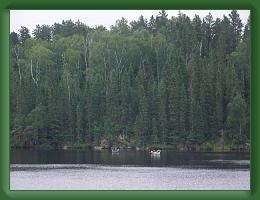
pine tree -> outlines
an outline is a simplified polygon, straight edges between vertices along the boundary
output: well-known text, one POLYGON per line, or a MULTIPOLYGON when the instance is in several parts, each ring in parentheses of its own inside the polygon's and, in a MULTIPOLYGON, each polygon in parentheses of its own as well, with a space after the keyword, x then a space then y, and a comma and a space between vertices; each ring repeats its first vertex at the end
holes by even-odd
POLYGON ((30 38, 30 36, 29 29, 23 26, 22 26, 20 30, 19 31, 19 40, 23 45, 25 41, 30 38))

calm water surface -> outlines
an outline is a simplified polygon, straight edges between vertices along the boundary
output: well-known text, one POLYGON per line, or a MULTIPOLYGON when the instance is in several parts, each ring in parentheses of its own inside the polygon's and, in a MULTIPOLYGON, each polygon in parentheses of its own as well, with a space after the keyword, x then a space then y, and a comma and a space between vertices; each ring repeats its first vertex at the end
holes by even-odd
POLYGON ((128 150, 122 151, 118 154, 113 154, 108 150, 97 151, 89 150, 80 151, 74 150, 26 150, 16 149, 11 151, 10 190, 87 190, 91 189, 98 190, 111 190, 121 189, 126 190, 130 189, 139 190, 188 190, 192 189, 207 190, 250 190, 250 161, 248 153, 178 153, 171 151, 163 151, 159 157, 151 157, 149 153, 144 151, 138 151, 128 150))

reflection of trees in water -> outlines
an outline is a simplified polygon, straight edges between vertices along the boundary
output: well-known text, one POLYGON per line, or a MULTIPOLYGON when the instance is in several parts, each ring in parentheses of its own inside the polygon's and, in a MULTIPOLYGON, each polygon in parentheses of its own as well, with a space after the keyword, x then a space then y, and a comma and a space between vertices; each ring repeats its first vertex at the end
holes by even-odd
POLYGON ((36 164, 45 164, 50 163, 65 164, 83 164, 118 165, 126 165, 149 166, 153 165, 160 166, 176 166, 195 167, 197 166, 210 168, 229 169, 248 169, 250 165, 250 155, 246 153, 203 153, 181 152, 175 152, 171 150, 164 150, 160 156, 156 155, 151 155, 148 151, 123 150, 118 154, 112 154, 110 150, 95 151, 91 150, 77 150, 79 151, 71 150, 55 150, 51 151, 37 150, 26 150, 16 149, 11 151, 11 163, 36 164))

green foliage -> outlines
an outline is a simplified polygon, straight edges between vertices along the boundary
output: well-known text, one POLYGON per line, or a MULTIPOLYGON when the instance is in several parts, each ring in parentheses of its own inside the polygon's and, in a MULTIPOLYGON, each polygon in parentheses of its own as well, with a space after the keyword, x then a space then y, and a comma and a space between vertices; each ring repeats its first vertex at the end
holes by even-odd
POLYGON ((119 20, 108 30, 102 26, 91 28, 80 22, 63 21, 52 26, 44 25, 37 25, 32 38, 27 27, 21 27, 18 34, 14 32, 10 33, 11 55, 10 77, 11 85, 11 146, 27 146, 43 148, 61 148, 65 145, 70 145, 74 148, 85 148, 89 145, 100 145, 109 146, 116 145, 145 147, 150 146, 156 146, 164 148, 175 148, 177 144, 200 144, 206 149, 216 141, 221 145, 246 143, 249 139, 250 93, 250 21, 246 24, 243 33, 241 21, 237 12, 233 10, 229 16, 214 20, 210 14, 202 19, 197 15, 192 20, 187 16, 181 13, 176 17, 169 19, 166 11, 162 10, 157 16, 152 16, 149 21, 142 16, 137 20, 129 23, 123 18, 119 20))
POLYGON ((228 105, 227 128, 228 126, 229 130, 229 136, 234 140, 239 143, 243 143, 244 140, 245 142, 246 136, 245 132, 246 130, 246 124, 248 119, 247 118, 246 105, 245 101, 241 95, 242 94, 236 93, 234 97, 233 97, 231 101, 228 105))
POLYGON ((23 26, 22 26, 20 30, 19 31, 19 41, 23 44, 26 40, 30 38, 30 34, 29 29, 23 26))

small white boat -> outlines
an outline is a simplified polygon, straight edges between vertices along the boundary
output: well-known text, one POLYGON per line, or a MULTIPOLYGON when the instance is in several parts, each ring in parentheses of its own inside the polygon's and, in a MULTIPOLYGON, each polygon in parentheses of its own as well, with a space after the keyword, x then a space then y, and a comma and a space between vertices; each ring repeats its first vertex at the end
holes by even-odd
POLYGON ((159 156, 161 154, 161 150, 151 150, 150 153, 152 156, 159 156))
POLYGON ((111 148, 112 155, 114 153, 119 153, 120 149, 118 148, 111 148))

